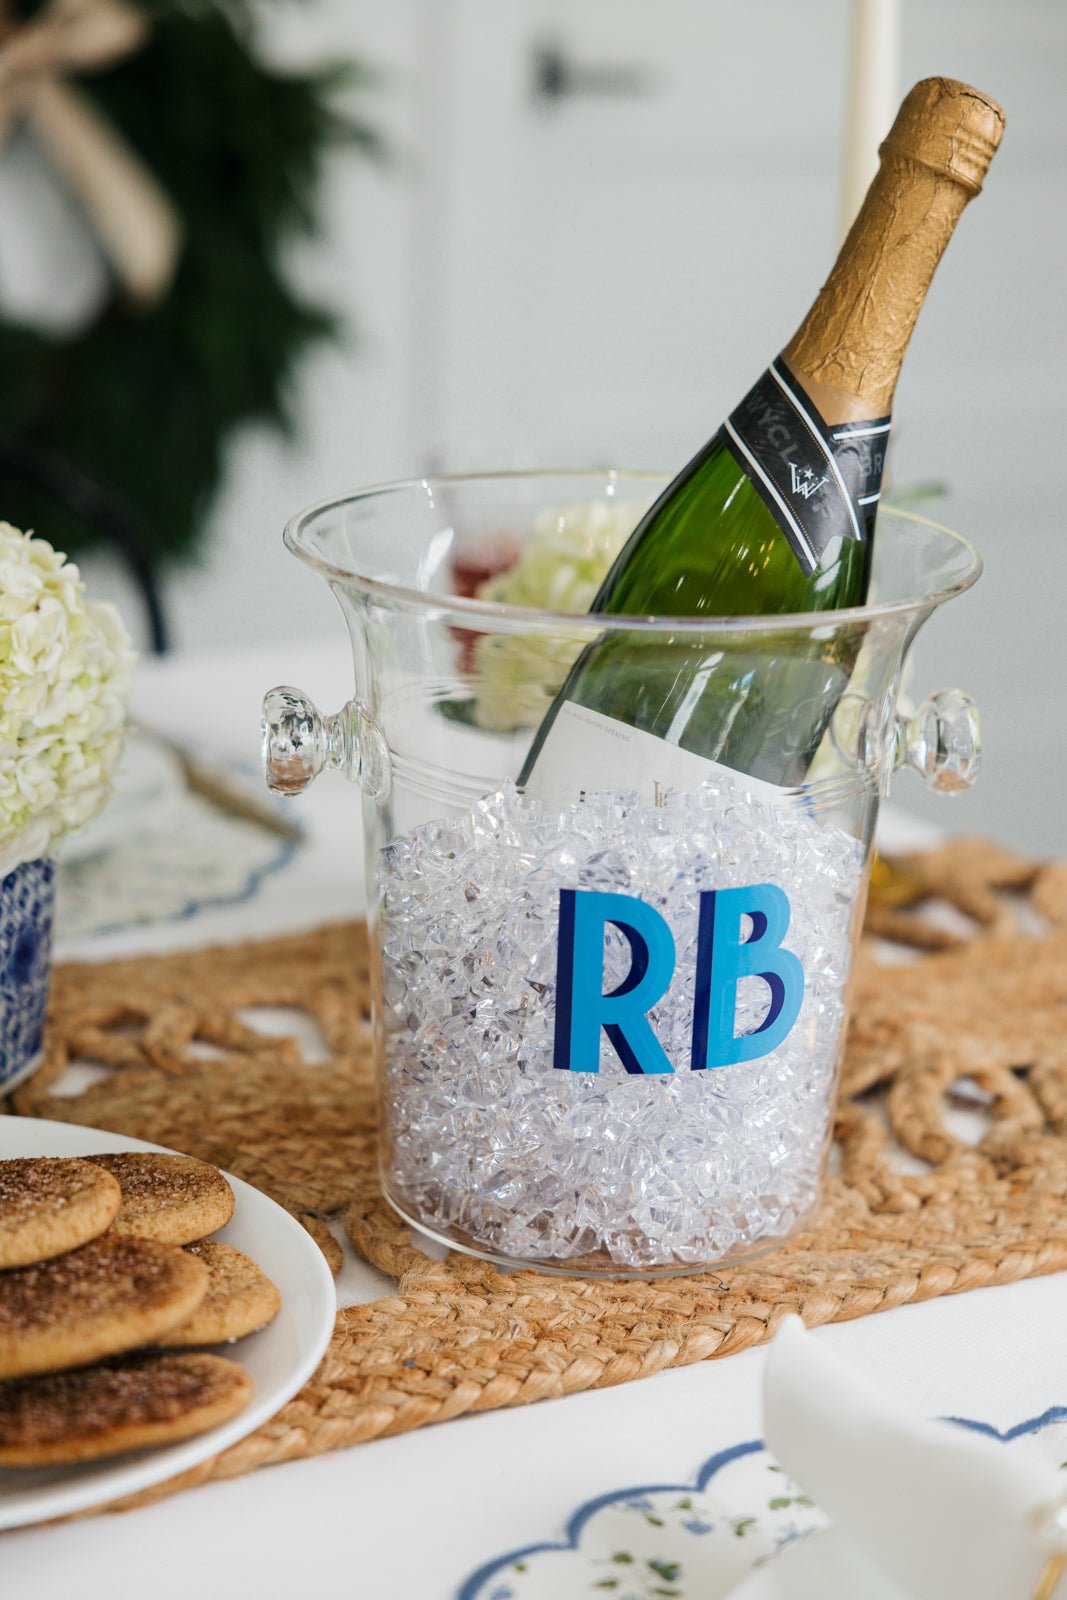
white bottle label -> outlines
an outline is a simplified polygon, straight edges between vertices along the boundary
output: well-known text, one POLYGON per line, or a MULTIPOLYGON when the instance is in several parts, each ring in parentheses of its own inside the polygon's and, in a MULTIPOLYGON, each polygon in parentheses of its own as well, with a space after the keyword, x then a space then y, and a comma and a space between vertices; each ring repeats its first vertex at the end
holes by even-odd
POLYGON ((779 800, 786 790, 739 772, 592 709, 567 701, 561 706, 546 737, 524 791, 551 809, 562 809, 590 793, 604 790, 637 792, 643 803, 660 804, 668 790, 696 791, 705 782, 724 776, 755 794, 779 800))

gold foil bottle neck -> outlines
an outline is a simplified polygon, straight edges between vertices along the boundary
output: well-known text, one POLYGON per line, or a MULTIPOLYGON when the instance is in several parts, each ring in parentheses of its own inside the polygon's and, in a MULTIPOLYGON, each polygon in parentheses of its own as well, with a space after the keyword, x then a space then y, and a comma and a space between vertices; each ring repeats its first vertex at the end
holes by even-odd
POLYGON ((1005 113, 996 101, 961 82, 944 78, 930 78, 918 82, 905 98, 892 127, 879 151, 883 161, 888 155, 916 162, 969 188, 973 194, 978 194, 1005 127, 1005 113))
POLYGON ((815 400, 826 422, 850 421, 885 414, 890 408, 904 353, 937 265, 966 204, 977 194, 1006 124, 1001 108, 988 97, 954 80, 933 77, 916 84, 906 97, 880 150, 881 164, 824 287, 801 326, 782 352, 786 362, 815 400))

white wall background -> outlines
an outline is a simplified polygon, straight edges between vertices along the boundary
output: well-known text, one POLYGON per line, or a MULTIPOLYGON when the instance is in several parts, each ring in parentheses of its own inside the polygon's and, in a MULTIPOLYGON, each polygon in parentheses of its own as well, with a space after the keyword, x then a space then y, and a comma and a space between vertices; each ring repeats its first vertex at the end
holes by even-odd
MULTIPOLYGON (((302 279, 352 318, 356 341, 318 355, 301 374, 301 436, 292 446, 257 430, 235 444, 200 566, 172 576, 167 599, 179 647, 274 639, 280 680, 286 677, 286 643, 342 628, 331 596, 281 549, 280 527, 294 510, 333 491, 426 469, 594 461, 675 467, 711 432, 805 311, 836 250, 848 2, 844 0, 463 0, 312 0, 263 11, 273 57, 296 61, 355 53, 380 67, 380 88, 360 101, 392 143, 393 161, 379 170, 339 153, 327 176, 325 238, 295 262, 302 279), (648 79, 644 94, 542 105, 530 93, 533 49, 549 41, 581 65, 638 66, 648 79)), ((902 89, 931 72, 960 77, 997 96, 1008 110, 1008 131, 983 195, 967 213, 930 294, 897 395, 894 482, 942 479, 951 493, 930 512, 974 538, 988 566, 978 590, 936 618, 917 648, 916 689, 955 684, 974 692, 985 713, 987 764, 973 795, 943 803, 906 776, 895 798, 955 828, 990 831, 1033 851, 1061 851, 1067 755, 1065 716, 1063 453, 1067 340, 1067 9, 1062 0, 905 0, 902 89)), ((93 580, 114 589, 122 584, 101 567, 93 580)))

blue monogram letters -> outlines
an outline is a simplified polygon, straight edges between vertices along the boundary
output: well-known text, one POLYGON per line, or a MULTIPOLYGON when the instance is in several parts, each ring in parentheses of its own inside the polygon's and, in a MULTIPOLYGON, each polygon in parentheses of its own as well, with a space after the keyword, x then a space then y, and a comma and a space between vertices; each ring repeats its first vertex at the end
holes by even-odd
MULTIPOLYGON (((670 928, 659 912, 635 896, 589 890, 561 890, 557 955, 557 988, 553 1066, 564 1071, 598 1072, 602 1028, 629 1074, 663 1074, 674 1070, 649 1021, 648 1012, 666 993, 674 975, 676 952, 670 928), (630 970, 617 988, 604 993, 604 935, 609 923, 619 930, 630 944, 630 970)), ((700 893, 690 1066, 694 1071, 752 1061, 778 1048, 795 1024, 803 1001, 804 975, 800 960, 782 945, 790 919, 789 899, 777 885, 760 884, 700 893), (764 1022, 752 1033, 734 1036, 738 981, 756 975, 770 988, 771 1004, 764 1022), (751 924, 747 939, 741 938, 745 916, 751 924)))

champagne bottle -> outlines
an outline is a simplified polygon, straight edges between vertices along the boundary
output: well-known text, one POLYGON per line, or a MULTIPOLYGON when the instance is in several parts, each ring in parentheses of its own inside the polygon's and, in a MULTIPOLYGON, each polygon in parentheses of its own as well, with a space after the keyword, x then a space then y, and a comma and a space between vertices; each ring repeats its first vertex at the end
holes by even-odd
MULTIPOLYGON (((880 166, 825 285, 792 339, 717 432, 647 511, 617 558, 590 608, 606 614, 704 617, 815 612, 862 604, 867 594, 874 523, 900 363, 938 261, 967 202, 977 193, 1004 129, 1004 114, 995 102, 957 81, 935 78, 919 82, 908 94, 880 151, 880 166)), ((610 772, 628 772, 627 788, 638 785, 654 739, 778 786, 801 783, 854 666, 857 630, 828 628, 817 642, 808 630, 777 630, 734 647, 720 637, 713 648, 681 629, 672 644, 636 633, 606 634, 583 650, 538 731, 519 779, 529 795, 574 800, 584 786, 611 787, 610 772)))

